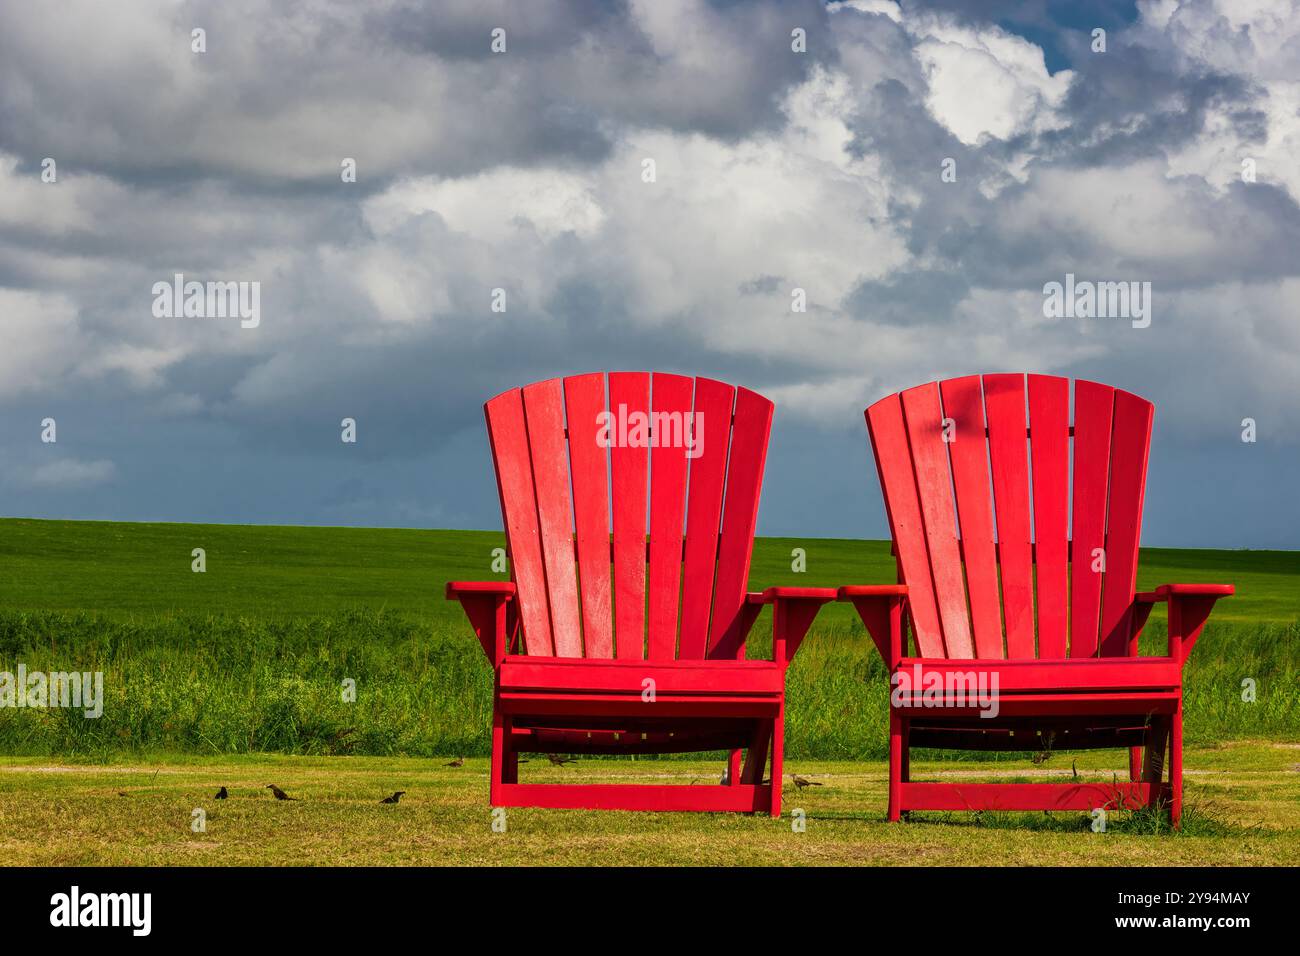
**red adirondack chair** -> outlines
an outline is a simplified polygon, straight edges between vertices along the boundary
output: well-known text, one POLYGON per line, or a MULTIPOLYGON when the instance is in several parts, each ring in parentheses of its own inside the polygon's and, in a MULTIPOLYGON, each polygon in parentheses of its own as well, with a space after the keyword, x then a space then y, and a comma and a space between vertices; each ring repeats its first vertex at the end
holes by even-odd
POLYGON ((752 391, 701 378, 655 373, 609 373, 597 373, 541 382, 502 393, 486 403, 485 409, 511 562, 511 582, 448 583, 446 596, 460 601, 495 670, 491 805, 568 808, 780 812, 785 671, 820 607, 837 596, 834 589, 772 587, 760 594, 745 593, 773 405, 752 391), (730 750, 726 782, 716 785, 519 784, 519 753, 639 754, 730 750), (765 604, 774 605, 773 660, 747 660, 745 638, 765 604), (770 754, 771 783, 763 783, 763 768, 770 754), (653 415, 653 429, 637 428, 653 415))
POLYGON ((963 377, 915 387, 875 403, 865 413, 887 507, 901 586, 841 588, 840 598, 854 602, 891 673, 889 820, 908 810, 1074 810, 1168 802, 1176 826, 1182 810, 1182 668, 1217 598, 1235 593, 1232 585, 1168 584, 1148 593, 1135 593, 1139 538, 1153 410, 1151 403, 1126 391, 1079 379, 1075 385, 1071 428, 1069 379, 1043 375, 1001 374, 963 377), (909 747, 997 751, 1128 747, 1130 752, 1128 780, 1117 784, 983 784, 910 782, 909 747), (1167 603, 1169 638, 1167 656, 1138 657, 1138 637, 1155 603, 1167 603), (965 691, 962 678, 997 682, 997 717, 980 717, 994 708, 965 691), (903 626, 905 609, 917 655, 909 658, 903 626), (1169 782, 1162 782, 1165 749, 1169 752, 1169 782))

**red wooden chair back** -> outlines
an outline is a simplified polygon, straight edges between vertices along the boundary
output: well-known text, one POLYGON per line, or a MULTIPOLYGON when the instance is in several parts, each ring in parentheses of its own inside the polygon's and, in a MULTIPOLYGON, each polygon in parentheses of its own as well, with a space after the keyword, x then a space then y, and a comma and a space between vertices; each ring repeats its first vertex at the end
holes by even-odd
POLYGON ((912 388, 872 405, 865 411, 889 518, 901 580, 905 584, 918 656, 929 658, 1057 658, 1125 655, 1130 632, 1153 405, 1136 395, 1091 381, 1075 381, 1072 428, 1069 379, 1047 375, 998 374, 957 378, 912 388))
POLYGON ((613 372, 588 374, 540 382, 497 395, 485 407, 526 653, 535 656, 668 660, 735 658, 743 652, 743 635, 739 634, 773 405, 756 393, 708 379, 649 372, 613 372))

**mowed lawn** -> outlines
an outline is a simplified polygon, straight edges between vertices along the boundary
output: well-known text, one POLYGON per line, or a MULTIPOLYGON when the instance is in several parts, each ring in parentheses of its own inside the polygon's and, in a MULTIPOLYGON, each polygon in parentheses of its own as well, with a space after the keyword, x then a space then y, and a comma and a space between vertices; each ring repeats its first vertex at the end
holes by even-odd
MULTIPOLYGON (((470 758, 456 769, 429 759, 272 757, 186 758, 124 766, 69 765, 28 758, 0 762, 0 853, 9 865, 629 865, 1296 865, 1300 862, 1300 750, 1293 745, 1244 742, 1189 752, 1185 831, 1172 835, 1164 823, 1144 814, 1112 813, 1105 833, 1093 832, 1085 814, 915 814, 910 822, 890 824, 884 820, 886 777, 883 762, 798 762, 791 769, 823 785, 798 792, 787 780, 784 818, 731 814, 678 814, 511 809, 504 811, 505 832, 494 832, 487 802, 487 760, 470 758), (274 782, 299 800, 279 803, 264 786, 274 782), (395 789, 407 792, 396 806, 378 802, 395 789), (794 832, 792 811, 803 810, 805 831, 794 832), (193 830, 196 808, 206 812, 205 830, 193 830), (212 800, 219 785, 228 787, 229 799, 212 800)), ((520 770, 524 780, 715 782, 719 761, 583 762, 557 767, 535 760, 520 770)), ((1034 769, 978 764, 913 764, 918 779, 992 779, 1111 780, 1107 759, 1092 754, 1034 769)))

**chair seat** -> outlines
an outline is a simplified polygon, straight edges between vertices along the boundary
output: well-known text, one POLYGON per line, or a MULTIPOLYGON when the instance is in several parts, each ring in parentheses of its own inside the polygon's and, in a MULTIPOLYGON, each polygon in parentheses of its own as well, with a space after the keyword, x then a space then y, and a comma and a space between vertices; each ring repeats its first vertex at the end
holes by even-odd
POLYGON ((751 697, 781 697, 784 689, 784 674, 774 662, 758 660, 692 660, 650 661, 635 659, 591 659, 509 655, 504 658, 500 670, 500 686, 503 693, 544 695, 565 694, 631 695, 639 700, 651 679, 656 696, 751 697))
POLYGON ((985 690, 1003 695, 1097 694, 1102 695, 1177 691, 1181 685, 1181 666, 1171 657, 1112 657, 1038 660, 990 660, 902 658, 896 669, 894 687, 903 687, 904 697, 922 695, 930 688, 941 687, 944 697, 963 687, 967 693, 985 690))

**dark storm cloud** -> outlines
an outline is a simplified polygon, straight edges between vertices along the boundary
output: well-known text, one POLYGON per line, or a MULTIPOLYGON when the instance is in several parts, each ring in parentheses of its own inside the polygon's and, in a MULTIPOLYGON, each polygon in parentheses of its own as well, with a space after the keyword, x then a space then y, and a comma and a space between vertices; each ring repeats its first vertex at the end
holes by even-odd
MULTIPOLYGON (((779 400, 762 531, 878 536, 883 530, 859 410, 885 390, 948 374, 1014 367, 1083 374, 1137 388, 1155 401, 1186 462, 1218 460, 1226 425, 1250 412, 1275 422, 1297 412, 1285 382, 1300 350, 1292 332, 1300 221, 1285 103, 1286 43, 1265 63, 1245 32, 1198 3, 1167 28, 1114 5, 932 3, 831 10, 816 0, 692 3, 655 0, 260 5, 256 2, 34 6, 0 0, 0 489, 11 513, 83 517, 496 527, 497 505, 482 427, 482 402, 503 389, 552 376, 604 369, 651 368, 717 377, 769 392, 779 400), (1041 319, 1041 285, 1066 273, 1155 281, 1159 314, 1146 338, 1041 319), (150 287, 180 271, 190 278, 260 282, 262 324, 155 318, 150 287), (1017 32, 1068 60, 1074 74, 1053 81, 1017 32), (1261 181, 1243 184, 1235 167, 1245 149, 1261 156, 1261 181), (1087 22, 1111 31, 1106 56, 1087 53, 1087 22), (58 448, 38 444, 38 422, 59 418, 58 448), (1007 123, 984 90, 1012 108, 1036 104, 1007 123), (342 418, 358 420, 357 445, 339 442, 342 418), (41 160, 57 158, 59 182, 41 183, 41 160), (507 30, 507 53, 490 53, 492 28, 507 30), (358 183, 340 181, 342 158, 357 160, 358 183), (207 53, 190 52, 192 28, 207 30, 207 53), (806 289, 808 313, 790 312, 794 287, 806 289), (807 54, 790 51, 793 29, 807 31, 807 54), (510 297, 505 314, 488 307, 497 287, 510 297), (940 178, 944 159, 956 162, 957 182, 940 178), (646 158, 658 162, 655 182, 641 178, 646 158)), ((1166 543, 1293 543, 1294 518, 1239 512, 1188 542, 1172 505, 1154 531, 1166 543)), ((1213 511, 1212 495, 1172 484, 1154 496, 1213 511)), ((1280 487, 1288 479, 1269 445, 1260 487, 1280 487)))

